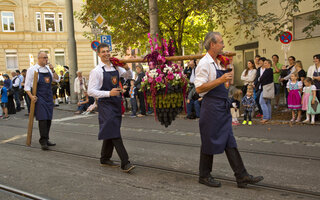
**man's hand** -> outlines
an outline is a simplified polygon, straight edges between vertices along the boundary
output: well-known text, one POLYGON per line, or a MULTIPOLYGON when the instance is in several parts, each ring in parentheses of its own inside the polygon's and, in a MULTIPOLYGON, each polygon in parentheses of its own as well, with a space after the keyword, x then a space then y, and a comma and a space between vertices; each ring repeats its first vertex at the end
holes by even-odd
POLYGON ((187 103, 189 104, 190 103, 190 99, 187 99, 187 103))
POLYGON ((113 88, 110 92, 110 96, 119 96, 121 91, 121 88, 113 88))
POLYGON ((224 83, 230 80, 232 80, 232 74, 230 71, 229 73, 225 73, 224 75, 220 77, 221 81, 224 83))
POLYGON ((32 96, 30 97, 31 101, 33 101, 35 104, 37 101, 37 96, 32 96))
POLYGON ((315 104, 315 98, 313 98, 311 104, 315 104))

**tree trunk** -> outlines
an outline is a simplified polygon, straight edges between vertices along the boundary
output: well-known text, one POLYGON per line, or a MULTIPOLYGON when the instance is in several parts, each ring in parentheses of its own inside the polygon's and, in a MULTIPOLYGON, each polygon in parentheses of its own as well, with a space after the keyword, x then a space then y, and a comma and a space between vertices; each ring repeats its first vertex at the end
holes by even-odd
POLYGON ((158 13, 157 0, 149 0, 149 10, 150 26, 150 31, 152 38, 155 38, 157 33, 159 33, 158 18, 158 13))

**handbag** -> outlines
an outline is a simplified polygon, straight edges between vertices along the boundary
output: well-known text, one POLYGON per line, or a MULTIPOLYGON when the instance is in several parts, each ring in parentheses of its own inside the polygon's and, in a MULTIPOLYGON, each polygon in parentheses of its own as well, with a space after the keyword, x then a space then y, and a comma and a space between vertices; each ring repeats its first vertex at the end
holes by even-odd
POLYGON ((263 98, 269 99, 273 99, 275 94, 274 87, 274 82, 261 86, 263 87, 263 98))

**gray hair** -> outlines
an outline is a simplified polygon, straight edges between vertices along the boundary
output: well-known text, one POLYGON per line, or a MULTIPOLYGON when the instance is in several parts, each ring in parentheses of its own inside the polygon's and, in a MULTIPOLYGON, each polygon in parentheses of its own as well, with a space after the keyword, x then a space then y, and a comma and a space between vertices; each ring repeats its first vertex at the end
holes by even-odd
POLYGON ((82 75, 82 71, 79 70, 75 73, 81 73, 82 75))
POLYGON ((41 53, 43 53, 48 54, 44 51, 39 51, 38 56, 39 59, 41 53))
POLYGON ((211 42, 216 43, 217 43, 216 36, 220 36, 222 35, 218 32, 208 32, 204 40, 203 46, 204 46, 207 51, 211 48, 210 47, 211 42))

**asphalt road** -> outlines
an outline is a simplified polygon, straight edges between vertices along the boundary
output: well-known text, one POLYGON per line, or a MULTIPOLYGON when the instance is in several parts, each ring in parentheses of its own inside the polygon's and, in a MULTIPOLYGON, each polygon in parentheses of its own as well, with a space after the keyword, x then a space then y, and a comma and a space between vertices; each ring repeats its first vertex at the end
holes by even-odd
MULTIPOLYGON (((39 135, 35 121, 31 148, 25 146, 28 118, 24 115, 24 111, 11 116, 9 120, 0 120, 0 152, 1 156, 0 173, 0 184, 7 185, 37 195, 50 199, 168 199, 303 199, 320 199, 319 173, 320 165, 320 147, 319 126, 305 125, 291 125, 279 123, 275 123, 268 125, 238 126, 233 129, 245 164, 248 172, 257 175, 263 175, 266 179, 258 186, 251 186, 247 189, 238 189, 234 180, 233 173, 224 154, 215 156, 212 174, 222 181, 222 188, 210 188, 198 183, 197 178, 200 147, 200 140, 198 124, 198 120, 187 120, 180 117, 168 128, 164 128, 150 116, 139 118, 129 118, 129 113, 124 117, 122 123, 122 135, 131 161, 136 165, 136 169, 130 174, 123 173, 118 169, 103 167, 99 166, 99 158, 101 142, 97 140, 98 126, 97 114, 85 116, 81 115, 75 116, 67 109, 55 109, 53 122, 50 135, 52 140, 58 144, 49 151, 42 151, 38 143, 39 135)), ((21 199, 10 194, 0 191, 0 199, 21 199)), ((117 156, 114 151, 114 160, 119 161, 117 156)))

